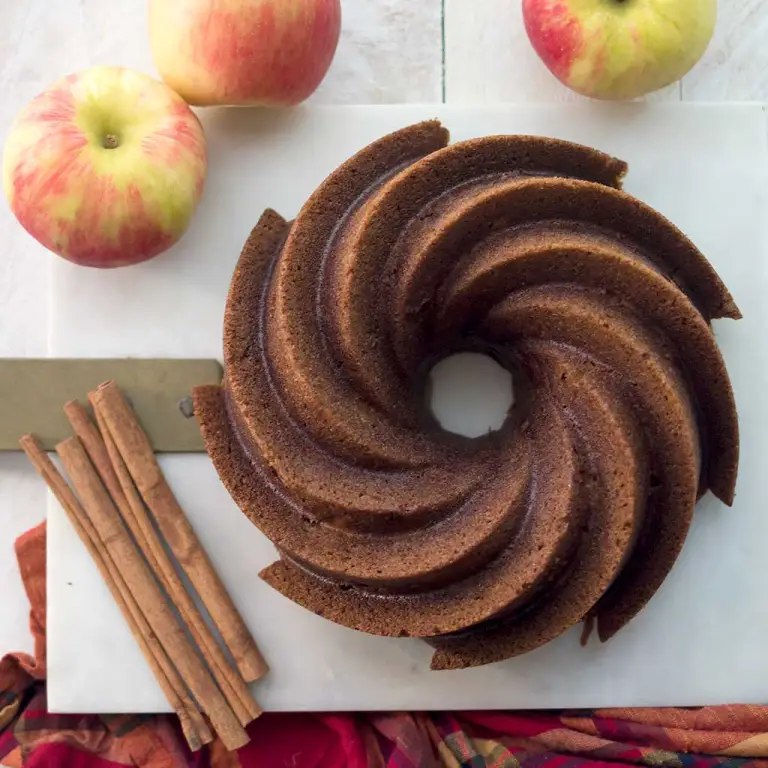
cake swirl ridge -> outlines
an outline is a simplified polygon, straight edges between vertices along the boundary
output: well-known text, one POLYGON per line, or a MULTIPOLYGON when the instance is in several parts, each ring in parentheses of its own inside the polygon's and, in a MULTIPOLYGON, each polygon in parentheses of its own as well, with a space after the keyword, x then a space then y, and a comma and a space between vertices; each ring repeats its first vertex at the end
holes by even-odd
POLYGON ((197 388, 194 399, 206 446, 222 480, 244 513, 276 544, 281 556, 261 577, 296 603, 351 628, 383 635, 425 637, 434 647, 433 668, 447 669, 489 663, 534 649, 584 619, 595 619, 601 640, 611 637, 646 605, 680 554, 697 500, 707 489, 731 505, 738 466, 738 422, 727 372, 709 321, 740 316, 734 301, 708 261, 670 221, 620 189, 625 163, 588 147, 534 136, 496 136, 448 144, 448 132, 435 120, 396 131, 363 149, 323 181, 292 223, 268 209, 250 235, 233 276, 224 322, 225 385, 197 388), (443 432, 425 406, 427 371, 437 360, 466 349, 482 349, 513 371, 516 402, 501 430, 475 440, 443 432))

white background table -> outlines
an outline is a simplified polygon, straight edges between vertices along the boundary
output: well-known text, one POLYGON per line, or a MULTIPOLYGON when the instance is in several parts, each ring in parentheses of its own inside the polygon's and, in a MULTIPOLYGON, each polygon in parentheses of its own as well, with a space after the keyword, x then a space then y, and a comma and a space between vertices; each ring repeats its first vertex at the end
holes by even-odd
MULTIPOLYGON (((579 98, 560 86, 537 60, 525 38, 518 0, 342 0, 344 13, 342 39, 330 74, 311 101, 336 104, 420 102, 561 101, 579 98)), ((97 64, 118 64, 154 74, 146 32, 146 0, 123 0, 118 4, 94 0, 0 0, 0 144, 4 142, 13 117, 27 101, 63 74, 97 64)), ((760 0, 720 0, 720 16, 714 41, 702 62, 681 82, 649 98, 676 101, 768 101, 768 4, 760 0)), ((45 356, 49 329, 49 254, 31 241, 4 205, 0 205, 0 356, 45 356)), ((43 486, 19 454, 0 454, 0 586, 4 615, 0 627, 0 651, 33 649, 27 625, 28 608, 11 547, 16 536, 44 518, 46 495, 43 486)))

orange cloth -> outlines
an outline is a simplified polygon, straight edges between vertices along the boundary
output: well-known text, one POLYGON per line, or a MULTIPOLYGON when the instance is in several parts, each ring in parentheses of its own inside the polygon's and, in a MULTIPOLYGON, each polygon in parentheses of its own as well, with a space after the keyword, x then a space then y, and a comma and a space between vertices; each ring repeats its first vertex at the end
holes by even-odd
POLYGON ((21 573, 22 580, 30 603, 30 627, 34 640, 34 657, 20 653, 15 655, 23 669, 36 679, 41 680, 46 678, 46 530, 44 522, 18 537, 14 546, 21 573))

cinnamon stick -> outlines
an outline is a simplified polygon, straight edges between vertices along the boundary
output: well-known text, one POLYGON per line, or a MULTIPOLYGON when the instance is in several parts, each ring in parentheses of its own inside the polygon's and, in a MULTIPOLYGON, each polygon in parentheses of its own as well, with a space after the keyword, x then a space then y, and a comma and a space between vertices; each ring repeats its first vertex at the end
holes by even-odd
POLYGON ((64 411, 75 433, 80 439, 101 479, 122 517, 133 534, 140 548, 143 552, 153 572, 158 575, 159 568, 141 530, 133 519, 133 511, 121 487, 103 438, 84 406, 74 399, 64 404, 64 411))
POLYGON ((158 638, 169 657, 173 659, 180 675, 206 713, 225 746, 231 750, 243 746, 249 739, 169 607, 158 585, 128 533, 114 505, 96 472, 79 438, 72 437, 57 445, 56 449, 87 514, 151 628, 158 638))
POLYGON ((109 381, 101 385, 94 394, 94 400, 142 497, 154 516, 162 533, 212 618, 243 677, 249 682, 260 678, 267 670, 267 666, 251 635, 209 560, 197 536, 178 503, 161 470, 149 441, 139 424, 133 412, 114 381, 109 381))
MULTIPOLYGON (((130 511, 129 515, 123 514, 124 520, 162 584, 168 593, 204 657, 225 697, 243 726, 247 724, 260 715, 262 711, 239 672, 234 668, 223 652, 190 595, 184 586, 153 525, 109 430, 100 408, 95 401, 94 392, 89 395, 100 432, 95 428, 86 410, 80 405, 69 404, 68 414, 77 434, 86 434, 90 431, 85 425, 86 421, 97 435, 90 435, 88 439, 93 442, 93 452, 100 455, 102 446, 107 456, 108 468, 118 485, 117 490, 130 511)), ((83 440, 87 452, 91 455, 88 444, 83 440)), ((117 494, 110 492, 114 500, 117 494)))
POLYGON ((80 439, 105 486, 121 514, 124 518, 130 511, 114 470, 103 439, 96 426, 84 406, 75 399, 64 404, 64 411, 75 433, 80 439))
POLYGON ((26 435, 20 439, 20 445, 63 508, 70 522, 89 553, 118 606, 170 705, 178 715, 183 733, 191 750, 196 751, 204 744, 210 743, 213 737, 206 723, 164 650, 152 632, 99 537, 77 499, 65 481, 34 436, 26 435))

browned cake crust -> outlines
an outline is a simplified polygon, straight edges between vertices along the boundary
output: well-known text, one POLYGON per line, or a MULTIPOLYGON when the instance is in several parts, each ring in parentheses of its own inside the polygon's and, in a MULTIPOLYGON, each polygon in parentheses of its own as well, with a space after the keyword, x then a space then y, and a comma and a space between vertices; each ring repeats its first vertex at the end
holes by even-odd
POLYGON ((537 137, 499 136, 448 145, 447 130, 429 121, 376 141, 342 166, 319 187, 292 223, 267 210, 248 239, 233 278, 224 321, 225 386, 198 388, 195 406, 209 453, 239 508, 277 545, 282 557, 261 576, 296 603, 345 626, 376 634, 425 637, 436 649, 433 668, 456 668, 492 662, 532 650, 587 617, 595 617, 601 639, 611 637, 648 602, 675 562, 685 539, 697 497, 709 488, 728 505, 733 499, 738 459, 738 427, 731 386, 708 321, 740 315, 725 286, 695 246, 661 215, 619 190, 625 164, 587 147, 537 137), (511 368, 516 382, 516 403, 502 430, 475 441, 447 435, 425 410, 425 373, 436 360, 461 350, 482 348, 511 368))

